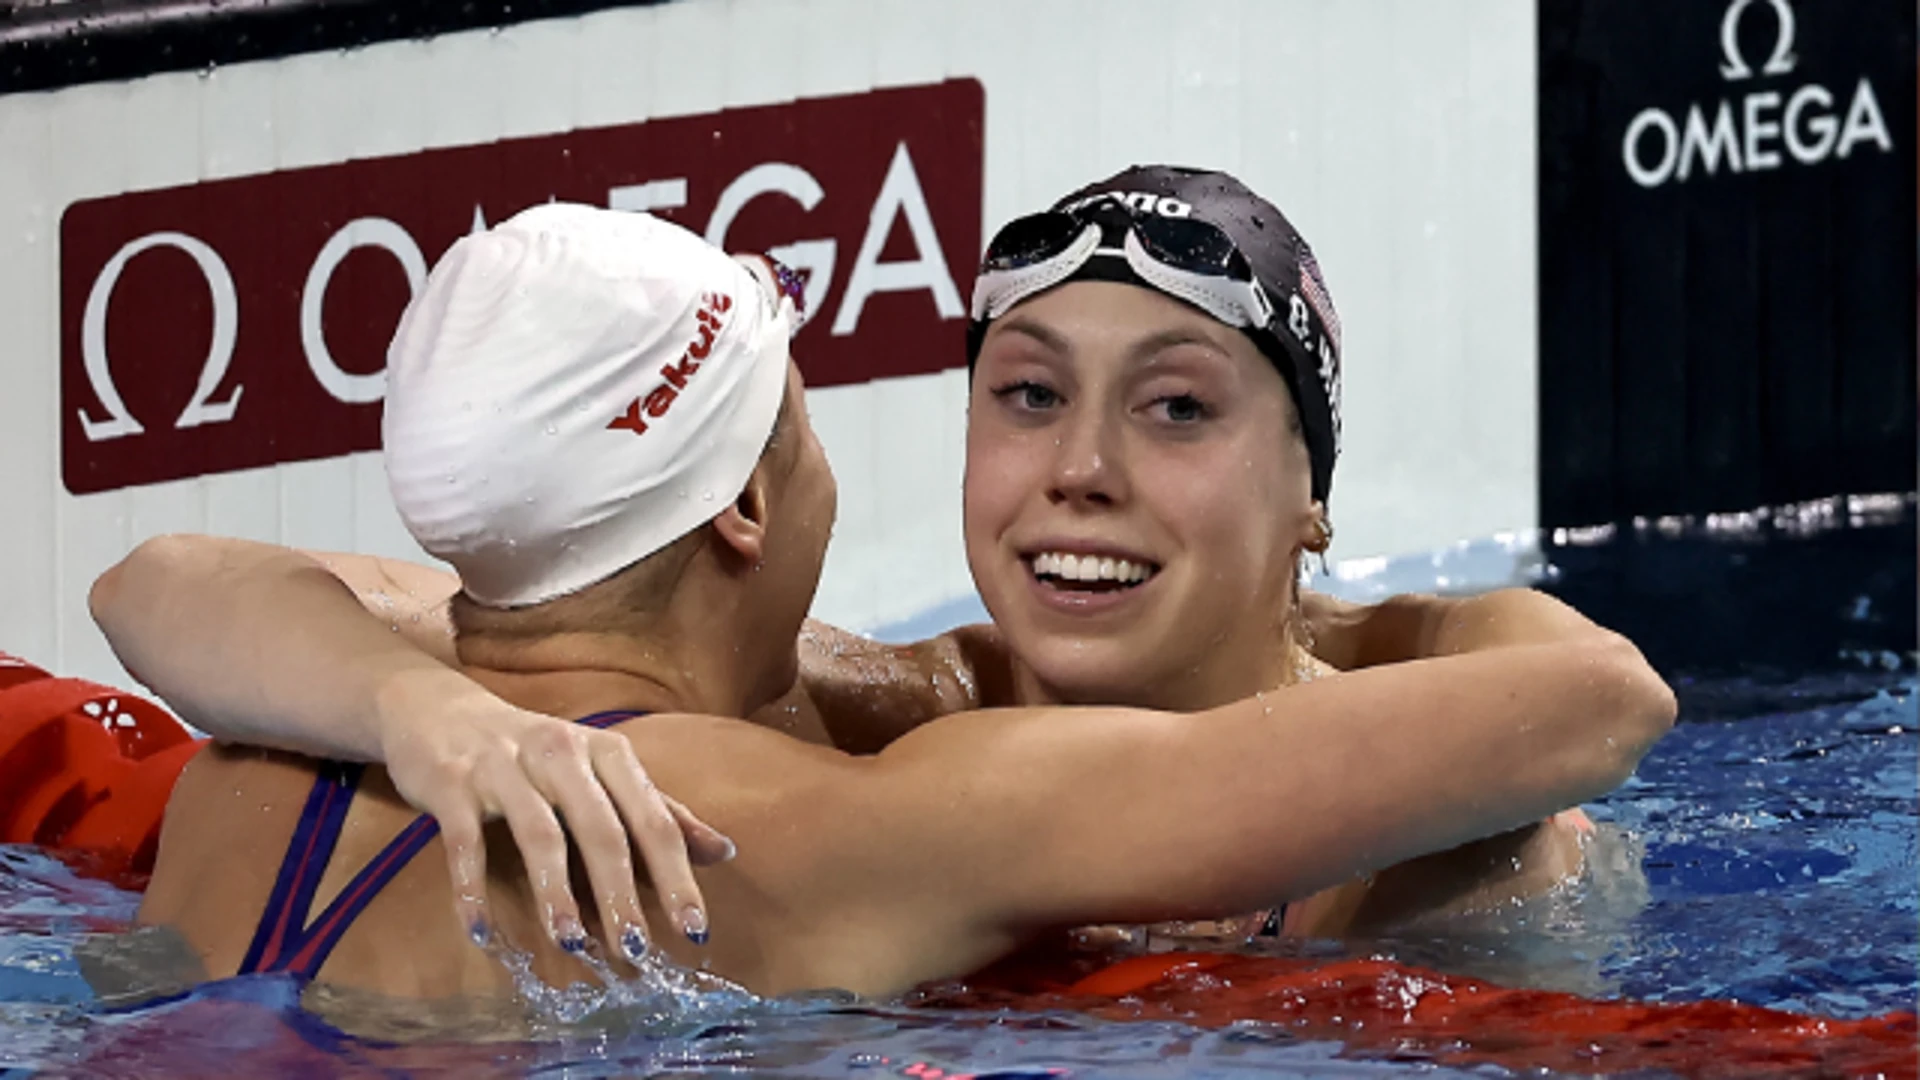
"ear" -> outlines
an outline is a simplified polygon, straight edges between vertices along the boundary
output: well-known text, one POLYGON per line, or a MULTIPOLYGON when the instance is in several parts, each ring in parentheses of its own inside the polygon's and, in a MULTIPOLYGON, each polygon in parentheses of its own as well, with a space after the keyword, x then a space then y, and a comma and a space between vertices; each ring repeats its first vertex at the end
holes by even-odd
POLYGON ((1323 502, 1314 500, 1310 505, 1301 545, 1304 550, 1319 554, 1327 551, 1333 539, 1333 528, 1323 502))
POLYGON ((729 507, 711 521, 710 525, 725 547, 733 551, 744 567, 758 566, 764 558, 769 511, 768 484, 763 468, 757 465, 744 488, 729 507))

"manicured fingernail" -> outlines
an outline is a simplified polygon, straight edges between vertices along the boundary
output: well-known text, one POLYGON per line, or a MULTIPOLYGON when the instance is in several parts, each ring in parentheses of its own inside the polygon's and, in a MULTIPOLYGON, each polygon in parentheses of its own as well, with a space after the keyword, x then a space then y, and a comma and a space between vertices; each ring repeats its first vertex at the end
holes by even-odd
POLYGON ((685 936, 694 944, 703 946, 708 942, 709 936, 706 914, 701 908, 690 905, 683 909, 681 922, 685 936))
POLYGON ((569 917, 555 920, 553 931, 555 942, 562 950, 571 954, 578 954, 586 951, 587 940, 584 928, 577 919, 569 917))
POLYGON ((584 935, 570 935, 561 938, 558 942, 560 948, 565 952, 572 954, 580 954, 585 952, 587 941, 584 935))
POLYGON ((484 948, 490 941, 490 931, 485 921, 477 919, 470 924, 468 931, 470 938, 475 945, 484 948))
POLYGON ((628 927, 621 936, 621 946, 627 959, 636 963, 645 957, 649 949, 649 944, 638 928, 628 927))
POLYGON ((721 839, 725 846, 723 854, 720 859, 721 862, 725 862, 730 861, 736 857, 737 853, 737 847, 730 837, 721 836, 721 839))

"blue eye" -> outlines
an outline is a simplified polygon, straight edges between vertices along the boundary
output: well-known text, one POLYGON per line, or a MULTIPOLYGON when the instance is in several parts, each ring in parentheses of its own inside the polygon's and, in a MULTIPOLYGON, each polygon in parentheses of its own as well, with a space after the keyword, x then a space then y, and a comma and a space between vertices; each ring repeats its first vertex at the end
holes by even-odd
POLYGON ((1178 394, 1156 399, 1151 407, 1164 410, 1165 418, 1176 424, 1193 424, 1212 416, 1212 410, 1198 398, 1190 394, 1178 394))
POLYGON ((1035 411, 1050 409, 1058 405, 1061 400, 1060 395, 1051 388, 1031 381, 1020 381, 996 388, 993 393, 996 398, 1018 408, 1035 411))

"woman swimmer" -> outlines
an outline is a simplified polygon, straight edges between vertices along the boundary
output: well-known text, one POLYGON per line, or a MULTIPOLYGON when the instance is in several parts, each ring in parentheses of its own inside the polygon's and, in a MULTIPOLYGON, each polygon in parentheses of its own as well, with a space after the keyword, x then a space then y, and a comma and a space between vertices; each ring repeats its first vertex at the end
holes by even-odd
MULTIPOLYGON (((1332 539, 1326 509, 1338 432, 1338 325, 1308 248, 1276 209, 1225 175, 1147 167, 1127 171, 1000 231, 976 286, 965 505, 968 562, 994 621, 897 650, 815 624, 802 639, 802 683, 761 720, 803 737, 871 751, 933 716, 973 707, 1063 701, 1199 710, 1286 685, 1302 673, 1429 658, 1431 723, 1448 722, 1449 655, 1608 635, 1561 604, 1525 589, 1454 601, 1405 596, 1365 610, 1303 596, 1295 587, 1301 559, 1332 539)), ((560 755, 528 752, 557 721, 507 706, 450 670, 449 575, 410 564, 351 556, 310 557, 264 545, 205 537, 170 537, 143 544, 96 591, 96 615, 128 664, 194 721, 223 738, 327 756, 386 760, 409 802, 444 819, 606 816, 641 813, 598 779, 632 764, 626 742, 573 735, 560 755), (210 630, 188 643, 176 629, 184 623, 210 630), (347 582, 370 607, 353 604, 334 577, 347 582)), ((1551 880, 1579 861, 1566 822, 1415 862, 1289 908, 1289 933, 1333 933, 1513 887, 1514 862, 1551 880)), ((647 848, 658 888, 698 903, 697 885, 647 848)), ((541 899, 562 916, 578 914, 562 872, 541 899)), ((581 845, 589 866, 613 866, 628 853, 581 845)), ((563 865, 565 851, 534 845, 528 866, 563 865)), ((1364 762, 1331 761, 1337 767, 1364 783, 1364 762)))

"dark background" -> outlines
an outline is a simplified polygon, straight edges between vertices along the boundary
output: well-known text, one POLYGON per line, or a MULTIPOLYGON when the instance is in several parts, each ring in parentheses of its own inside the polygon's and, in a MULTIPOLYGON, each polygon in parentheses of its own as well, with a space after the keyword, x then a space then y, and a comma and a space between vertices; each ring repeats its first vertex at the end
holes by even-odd
POLYGON ((1543 526, 1582 526, 1648 516, 1743 510, 1846 493, 1913 491, 1915 484, 1915 69, 1915 6, 1911 0, 1798 0, 1793 4, 1795 69, 1787 74, 1763 75, 1781 24, 1771 2, 1752 0, 1737 23, 1741 53, 1756 74, 1738 82, 1722 78, 1721 28, 1728 0, 1539 0, 1540 370, 1540 502, 1543 526), (1723 99, 1739 119, 1749 92, 1777 91, 1776 121, 1794 90, 1813 82, 1832 92, 1841 119, 1862 75, 1870 79, 1893 143, 1893 153, 1859 142, 1849 159, 1802 165, 1774 138, 1782 163, 1772 171, 1702 174, 1649 189, 1630 179, 1622 160, 1622 139, 1633 117, 1647 106, 1661 106, 1683 131, 1687 109, 1697 102, 1709 121, 1723 99))
POLYGON ((647 6, 664 0, 251 0, 190 0, 168 3, 139 0, 0 0, 0 94, 206 67, 519 22, 539 18, 577 15, 616 6, 647 6))

